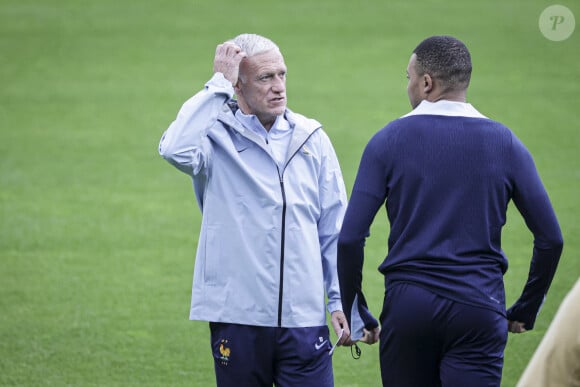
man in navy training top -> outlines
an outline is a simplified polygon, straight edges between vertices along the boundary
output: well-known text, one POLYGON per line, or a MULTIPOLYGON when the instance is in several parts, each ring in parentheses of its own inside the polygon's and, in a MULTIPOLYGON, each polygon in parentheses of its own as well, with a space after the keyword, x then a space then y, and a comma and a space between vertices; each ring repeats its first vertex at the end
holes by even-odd
POLYGON ((385 204, 390 225, 388 253, 378 270, 384 275, 386 291, 380 321, 380 360, 383 385, 402 387, 459 386, 500 386, 507 332, 519 333, 531 330, 554 275, 562 251, 563 241, 558 221, 530 154, 517 137, 505 126, 487 118, 465 101, 472 68, 469 51, 461 41, 447 36, 435 36, 424 40, 414 50, 407 69, 409 98, 414 111, 390 123, 372 137, 364 150, 339 238, 338 266, 342 303, 351 331, 347 345, 360 340, 366 330, 375 335, 379 332, 378 323, 369 312, 361 289, 364 246, 372 221, 381 207, 385 204), (519 299, 506 313, 503 275, 509 265, 501 247, 501 231, 506 221, 506 211, 510 199, 514 202, 534 237, 533 253, 527 282, 519 299))

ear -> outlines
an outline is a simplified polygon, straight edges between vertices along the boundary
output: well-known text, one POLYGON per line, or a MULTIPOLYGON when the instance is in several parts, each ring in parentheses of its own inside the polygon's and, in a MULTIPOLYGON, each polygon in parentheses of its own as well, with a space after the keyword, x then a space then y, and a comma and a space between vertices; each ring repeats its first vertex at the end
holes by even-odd
POLYGON ((434 81, 432 77, 427 73, 425 73, 422 80, 423 84, 421 85, 422 87, 422 89, 425 94, 429 94, 433 89, 434 85, 433 84, 434 81))
POLYGON ((242 94, 241 89, 241 82, 239 78, 238 79, 235 85, 233 85, 234 91, 237 96, 241 95, 242 94))

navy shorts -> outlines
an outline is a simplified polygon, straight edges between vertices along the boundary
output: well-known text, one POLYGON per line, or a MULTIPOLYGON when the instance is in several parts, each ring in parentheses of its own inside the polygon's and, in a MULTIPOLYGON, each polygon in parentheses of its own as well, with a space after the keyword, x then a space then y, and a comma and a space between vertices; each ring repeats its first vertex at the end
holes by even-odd
POLYGON ((468 386, 473 387, 499 387, 501 382, 504 349, 507 341, 507 322, 505 317, 495 311, 459 303, 437 295, 421 287, 405 283, 390 283, 386 293, 381 316, 380 353, 381 374, 383 386, 412 387, 468 386))
POLYGON ((253 387, 266 386, 270 387, 274 384, 280 387, 292 386, 333 387, 332 357, 328 354, 331 348, 328 326, 301 328, 262 327, 220 323, 210 323, 211 339, 217 386, 222 387, 253 387))

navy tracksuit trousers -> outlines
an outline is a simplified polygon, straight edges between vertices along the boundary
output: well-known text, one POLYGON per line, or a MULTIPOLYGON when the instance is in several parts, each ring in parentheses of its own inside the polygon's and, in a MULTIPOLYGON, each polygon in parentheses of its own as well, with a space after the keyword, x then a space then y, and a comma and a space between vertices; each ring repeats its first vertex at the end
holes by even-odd
POLYGON ((328 326, 297 328, 263 327, 221 323, 210 323, 212 351, 213 352, 217 386, 222 387, 272 387, 273 384, 279 387, 333 387, 332 358, 329 353, 331 346, 328 326))
POLYGON ((389 283, 386 293, 381 317, 380 352, 381 373, 383 386, 410 387, 500 387, 504 350, 507 340, 507 322, 505 317, 495 311, 456 302, 439 296, 422 287, 402 282, 389 283))

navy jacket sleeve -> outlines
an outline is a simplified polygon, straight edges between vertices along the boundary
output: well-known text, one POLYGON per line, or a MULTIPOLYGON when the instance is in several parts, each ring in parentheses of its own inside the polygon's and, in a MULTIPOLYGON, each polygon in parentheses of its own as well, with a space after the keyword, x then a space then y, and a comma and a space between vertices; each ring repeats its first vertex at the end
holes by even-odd
POLYGON ((512 151, 513 201, 519 211, 523 217, 527 226, 534 236, 534 245, 527 282, 520 297, 507 311, 508 320, 524 322, 527 330, 533 329, 536 318, 542 305, 556 271, 563 247, 563 239, 557 219, 545 189, 541 181, 532 158, 521 142, 514 135, 512 151))
POLYGON ((385 188, 376 182, 384 182, 382 163, 375 159, 368 146, 363 155, 343 223, 338 243, 337 265, 343 309, 351 330, 351 340, 357 340, 363 337, 363 328, 369 330, 378 326, 378 322, 369 311, 362 289, 362 272, 364 260, 364 249, 365 241, 369 234, 370 227, 379 209, 384 202, 386 197, 385 188))

